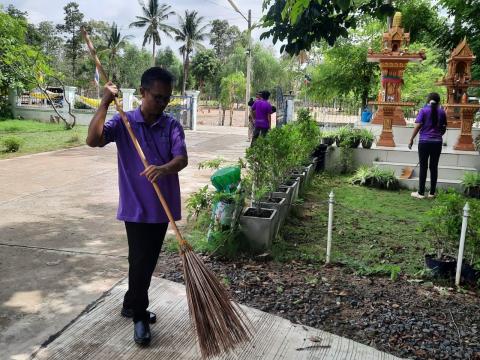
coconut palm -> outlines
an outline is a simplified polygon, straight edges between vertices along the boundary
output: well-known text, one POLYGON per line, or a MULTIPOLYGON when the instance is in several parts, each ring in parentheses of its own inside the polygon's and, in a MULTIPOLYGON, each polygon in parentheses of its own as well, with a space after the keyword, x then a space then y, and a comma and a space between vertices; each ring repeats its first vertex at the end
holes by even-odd
POLYGON ((153 43, 152 54, 152 64, 155 65, 155 49, 156 45, 161 45, 161 38, 160 33, 162 32, 169 37, 172 37, 171 33, 175 33, 175 29, 165 23, 169 16, 175 14, 175 12, 171 10, 171 6, 166 4, 159 4, 157 0, 149 0, 147 7, 143 1, 139 0, 139 3, 142 8, 143 16, 136 16, 137 21, 131 23, 129 27, 135 27, 142 28, 147 27, 144 34, 143 47, 147 43, 153 43))
POLYGON ((182 93, 185 93, 190 61, 190 54, 195 50, 197 51, 205 48, 200 42, 204 40, 207 36, 206 29, 209 24, 203 25, 204 17, 198 15, 197 11, 191 11, 185 10, 185 17, 179 16, 179 26, 176 32, 175 40, 183 43, 179 50, 183 58, 183 76, 182 93))
POLYGON ((109 63, 108 70, 107 74, 108 78, 115 82, 117 81, 116 74, 116 58, 120 50, 126 46, 127 40, 131 38, 131 35, 122 36, 118 29, 117 24, 113 22, 109 31, 104 33, 104 37, 106 41, 107 45, 99 53, 108 53, 109 63))

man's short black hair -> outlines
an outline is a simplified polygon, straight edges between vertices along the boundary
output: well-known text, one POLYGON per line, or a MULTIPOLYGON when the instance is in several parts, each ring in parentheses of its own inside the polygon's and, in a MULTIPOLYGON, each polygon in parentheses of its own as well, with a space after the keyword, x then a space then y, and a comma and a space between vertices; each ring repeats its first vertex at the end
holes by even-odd
POLYGON ((152 86, 155 81, 159 81, 159 82, 173 86, 174 80, 174 76, 167 70, 163 68, 159 67, 151 67, 144 72, 141 78, 141 87, 148 89, 152 86))

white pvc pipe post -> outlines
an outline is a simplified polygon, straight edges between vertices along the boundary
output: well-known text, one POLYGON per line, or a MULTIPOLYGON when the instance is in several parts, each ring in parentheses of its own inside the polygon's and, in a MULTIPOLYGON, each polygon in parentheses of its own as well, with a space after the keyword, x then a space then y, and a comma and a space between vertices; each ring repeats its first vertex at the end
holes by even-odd
POLYGON ((332 190, 329 196, 329 213, 328 222, 327 243, 326 264, 330 264, 331 250, 332 235, 333 221, 333 212, 334 198, 334 194, 332 190))
POLYGON ((464 248, 466 233, 469 214, 469 205, 467 201, 463 209, 463 219, 462 224, 460 241, 457 259, 457 265, 455 282, 456 286, 459 286, 460 284, 462 265, 464 252, 464 248))

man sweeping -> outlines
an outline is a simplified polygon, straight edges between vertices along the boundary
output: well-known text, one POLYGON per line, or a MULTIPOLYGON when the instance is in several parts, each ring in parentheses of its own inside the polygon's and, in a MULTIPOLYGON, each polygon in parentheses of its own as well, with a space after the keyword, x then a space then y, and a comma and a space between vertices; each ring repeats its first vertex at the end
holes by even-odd
POLYGON ((181 220, 181 202, 178 172, 187 166, 188 159, 183 128, 179 122, 172 117, 164 113, 172 95, 173 77, 169 72, 159 67, 153 67, 142 73, 140 90, 142 97, 142 105, 135 110, 125 113, 149 164, 145 169, 119 113, 105 123, 108 107, 118 93, 117 87, 110 82, 105 85, 104 92, 100 105, 89 126, 86 142, 90 147, 102 147, 111 142, 116 142, 118 155, 119 203, 117 218, 125 223, 129 249, 129 275, 128 290, 125 295, 121 315, 133 318, 134 328, 134 341, 141 345, 149 345, 151 337, 149 324, 156 322, 156 315, 146 310, 149 304, 148 293, 152 275, 155 268, 168 226, 168 219, 151 183, 157 183, 170 207, 174 220, 181 220))

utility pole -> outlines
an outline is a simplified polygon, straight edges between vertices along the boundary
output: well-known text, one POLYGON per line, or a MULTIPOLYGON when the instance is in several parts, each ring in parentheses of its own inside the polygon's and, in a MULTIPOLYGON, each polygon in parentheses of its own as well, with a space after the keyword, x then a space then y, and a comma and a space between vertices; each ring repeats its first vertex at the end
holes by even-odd
MULTIPOLYGON (((392 26, 392 16, 388 16, 387 19, 387 25, 388 31, 392 26)), ((386 4, 388 5, 392 5, 392 0, 386 0, 386 4)))
POLYGON ((251 94, 250 95, 251 80, 251 76, 252 54, 252 43, 251 30, 252 26, 251 21, 251 11, 249 8, 248 13, 248 33, 247 66, 246 82, 245 117, 244 126, 247 127, 249 126, 249 108, 248 104, 251 94))
POLYGON ((247 59, 247 65, 246 84, 246 88, 245 111, 245 117, 244 126, 248 128, 249 122, 249 108, 248 104, 251 94, 250 95, 251 79, 251 74, 252 52, 252 42, 251 33, 252 29, 251 12, 250 8, 248 11, 248 18, 242 13, 233 0, 227 0, 231 5, 234 9, 237 12, 246 20, 248 24, 247 31, 248 38, 247 59))

